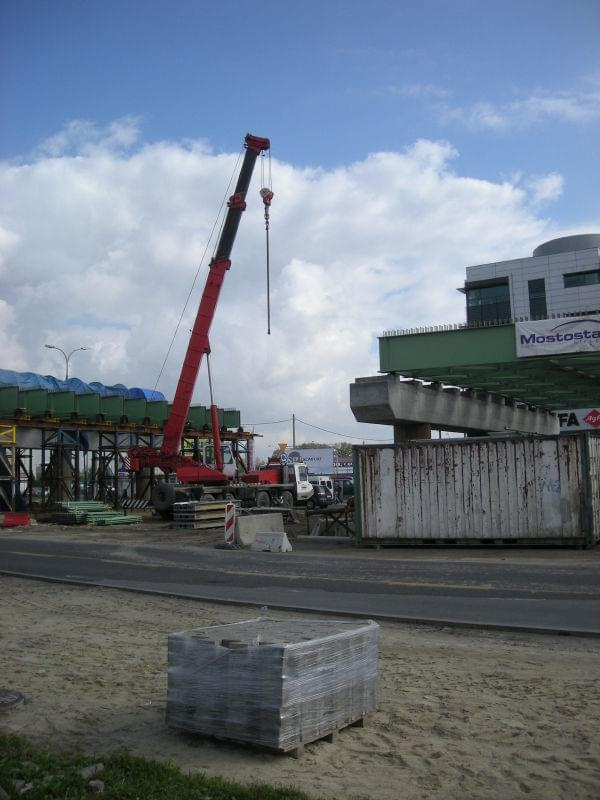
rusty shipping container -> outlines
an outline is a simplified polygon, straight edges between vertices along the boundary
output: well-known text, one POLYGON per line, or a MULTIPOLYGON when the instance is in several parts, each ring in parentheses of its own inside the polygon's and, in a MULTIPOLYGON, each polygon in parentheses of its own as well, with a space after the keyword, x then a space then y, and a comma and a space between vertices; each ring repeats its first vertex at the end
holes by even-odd
POLYGON ((558 544, 591 546, 600 540, 600 435, 587 432, 549 437, 521 436, 413 441, 395 445, 354 446, 355 517, 358 540, 364 544, 490 544, 558 544))

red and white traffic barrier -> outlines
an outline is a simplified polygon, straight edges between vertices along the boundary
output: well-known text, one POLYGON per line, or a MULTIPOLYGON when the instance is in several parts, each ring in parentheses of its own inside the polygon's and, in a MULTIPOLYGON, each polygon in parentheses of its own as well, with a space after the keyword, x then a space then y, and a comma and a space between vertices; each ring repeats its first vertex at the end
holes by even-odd
POLYGON ((225 525, 224 529, 225 543, 229 545, 235 545, 235 531, 236 509, 235 503, 231 502, 227 502, 225 510, 225 525))

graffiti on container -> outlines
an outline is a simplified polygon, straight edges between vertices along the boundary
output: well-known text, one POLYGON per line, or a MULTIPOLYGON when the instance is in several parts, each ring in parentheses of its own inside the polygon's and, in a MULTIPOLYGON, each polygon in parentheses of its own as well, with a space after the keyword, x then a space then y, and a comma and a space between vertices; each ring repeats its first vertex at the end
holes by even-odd
POLYGON ((539 478, 539 487, 542 492, 560 493, 561 489, 561 484, 560 479, 551 477, 551 467, 547 464, 543 470, 545 474, 539 478))
POLYGON ((553 480, 545 478, 541 478, 539 482, 541 491, 556 493, 560 493, 561 489, 561 485, 560 480, 557 479, 553 480))

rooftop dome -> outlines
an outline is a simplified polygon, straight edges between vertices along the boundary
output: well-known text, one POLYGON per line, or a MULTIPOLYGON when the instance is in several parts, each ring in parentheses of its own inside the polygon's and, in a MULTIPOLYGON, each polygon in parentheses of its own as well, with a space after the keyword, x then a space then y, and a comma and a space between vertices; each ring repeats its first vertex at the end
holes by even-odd
POLYGON ((600 248, 600 234, 578 234, 554 239, 544 243, 537 247, 533 252, 533 257, 554 255, 562 253, 596 248, 600 248))

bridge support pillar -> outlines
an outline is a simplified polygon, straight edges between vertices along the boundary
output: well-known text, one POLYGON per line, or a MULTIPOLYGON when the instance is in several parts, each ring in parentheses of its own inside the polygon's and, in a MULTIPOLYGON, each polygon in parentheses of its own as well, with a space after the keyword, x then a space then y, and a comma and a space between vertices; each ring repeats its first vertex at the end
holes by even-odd
POLYGON ((396 444, 411 440, 420 439, 431 439, 431 425, 424 423, 402 423, 394 423, 393 427, 394 437, 394 443, 396 444))

